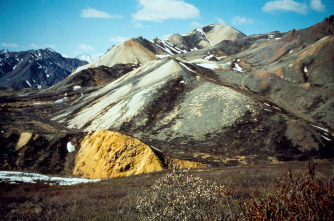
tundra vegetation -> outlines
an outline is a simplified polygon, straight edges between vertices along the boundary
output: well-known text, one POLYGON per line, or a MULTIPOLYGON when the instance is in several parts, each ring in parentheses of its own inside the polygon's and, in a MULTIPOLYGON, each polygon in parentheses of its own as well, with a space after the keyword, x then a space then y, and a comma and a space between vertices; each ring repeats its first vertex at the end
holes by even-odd
POLYGON ((320 162, 314 163, 290 162, 292 163, 277 164, 251 165, 236 167, 195 169, 188 170, 178 169, 157 172, 127 177, 108 179, 99 183, 81 184, 73 186, 51 186, 44 184, 23 184, 15 185, 2 183, 0 190, 0 220, 7 220, 333 220, 334 212, 334 186, 333 167, 332 163, 320 162))

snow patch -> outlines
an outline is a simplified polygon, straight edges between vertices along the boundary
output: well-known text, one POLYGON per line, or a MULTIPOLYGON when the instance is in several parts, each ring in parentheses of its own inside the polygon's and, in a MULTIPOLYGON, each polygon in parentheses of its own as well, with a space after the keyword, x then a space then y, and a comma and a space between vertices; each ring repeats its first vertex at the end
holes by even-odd
POLYGON ((194 71, 187 67, 184 63, 180 62, 179 63, 180 65, 184 67, 188 70, 192 72, 194 72, 194 71))
POLYGON ((268 35, 268 39, 273 39, 275 36, 276 35, 268 35))
POLYGON ((171 55, 173 55, 173 54, 168 48, 164 48, 159 45, 160 44, 154 44, 159 47, 171 55))
POLYGON ((227 56, 222 56, 220 57, 215 57, 219 60, 223 59, 227 56))
POLYGON ((321 135, 321 138, 322 136, 325 140, 330 141, 332 140, 328 138, 325 136, 321 135))
MULTIPOLYGON (((76 58, 83 61, 87 61, 88 63, 92 63, 96 61, 101 55, 95 55, 83 54, 76 57, 76 58)), ((65 57, 64 55, 63 57, 65 57)))
POLYGON ((324 131, 328 133, 328 130, 324 128, 311 124, 311 126, 315 127, 316 128, 324 131))
POLYGON ((237 64, 235 64, 235 67, 232 69, 239 72, 244 72, 241 67, 237 64))
POLYGON ((303 73, 307 73, 308 71, 307 67, 304 67, 303 71, 305 72, 303 73))
POLYGON ((56 104, 60 104, 64 102, 64 99, 58 99, 60 100, 56 100, 55 103, 56 104))
POLYGON ((204 32, 202 28, 197 28, 196 31, 200 32, 204 37, 205 35, 206 40, 207 39, 211 46, 213 46, 213 44, 207 36, 205 32, 204 32))
POLYGON ((171 55, 155 55, 159 58, 162 59, 170 56, 171 55))
POLYGON ((179 50, 173 47, 173 46, 162 40, 161 43, 166 47, 173 51, 174 51, 179 54, 183 53, 179 50))
POLYGON ((74 144, 73 146, 71 142, 68 142, 67 144, 67 148, 68 152, 73 152, 75 149, 74 144))
POLYGON ((211 54, 209 55, 204 58, 205 60, 209 60, 214 57, 215 57, 215 56, 211 54))
POLYGON ((25 81, 31 88, 32 86, 28 80, 25 81))
POLYGON ((80 89, 82 87, 77 85, 73 87, 73 90, 76 91, 80 89))
POLYGON ((196 64, 199 66, 210 69, 215 69, 220 68, 215 64, 196 64))
POLYGON ((290 54, 294 51, 292 50, 290 50, 289 53, 290 54))
POLYGON ((43 183, 51 185, 74 185, 82 183, 87 183, 98 182, 102 181, 99 179, 95 179, 73 178, 53 177, 49 176, 35 173, 13 172, 15 171, 0 171, 0 183, 11 183, 15 184, 24 183, 43 183))

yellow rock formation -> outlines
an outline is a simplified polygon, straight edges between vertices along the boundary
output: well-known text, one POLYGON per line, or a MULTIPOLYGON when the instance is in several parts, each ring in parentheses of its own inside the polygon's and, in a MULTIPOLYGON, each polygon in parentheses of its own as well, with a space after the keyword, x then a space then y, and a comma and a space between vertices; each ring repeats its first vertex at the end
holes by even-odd
POLYGON ((26 132, 22 133, 21 133, 20 137, 17 143, 15 150, 18 150, 28 143, 32 136, 32 133, 26 132))
POLYGON ((206 165, 202 163, 193 161, 180 159, 176 158, 171 158, 167 157, 166 162, 168 168, 175 168, 173 167, 180 168, 202 168, 206 167, 206 165))
POLYGON ((75 165, 73 172, 74 175, 78 175, 87 178, 112 178, 133 175, 150 172, 163 170, 162 164, 158 158, 150 148, 150 147, 139 140, 120 133, 103 130, 99 130, 87 135, 81 143, 81 147, 77 155, 75 165))

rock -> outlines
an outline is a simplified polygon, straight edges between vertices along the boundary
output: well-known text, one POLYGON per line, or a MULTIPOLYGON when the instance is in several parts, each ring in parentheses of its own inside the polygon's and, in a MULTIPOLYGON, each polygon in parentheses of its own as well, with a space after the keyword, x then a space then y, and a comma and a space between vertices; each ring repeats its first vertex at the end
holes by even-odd
POLYGON ((28 132, 23 132, 25 133, 21 133, 20 137, 17 143, 16 150, 18 150, 22 147, 27 144, 32 136, 32 134, 28 132))
POLYGON ((159 159, 150 148, 150 147, 139 140, 120 133, 103 130, 100 130, 86 136, 82 142, 81 147, 77 155, 73 172, 74 175, 76 175, 88 178, 109 178, 133 175, 150 172, 163 170, 163 165, 159 159))

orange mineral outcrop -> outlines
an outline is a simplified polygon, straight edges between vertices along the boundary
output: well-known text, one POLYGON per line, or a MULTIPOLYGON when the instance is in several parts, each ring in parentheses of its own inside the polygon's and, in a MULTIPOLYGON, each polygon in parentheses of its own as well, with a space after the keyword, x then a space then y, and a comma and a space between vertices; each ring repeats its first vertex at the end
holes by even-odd
POLYGON ((158 158, 150 148, 150 147, 139 140, 117 132, 113 132, 105 130, 100 130, 87 135, 81 143, 81 147, 77 155, 75 165, 73 172, 74 175, 78 175, 87 178, 112 178, 133 175, 150 172, 163 170, 163 166, 158 158))

